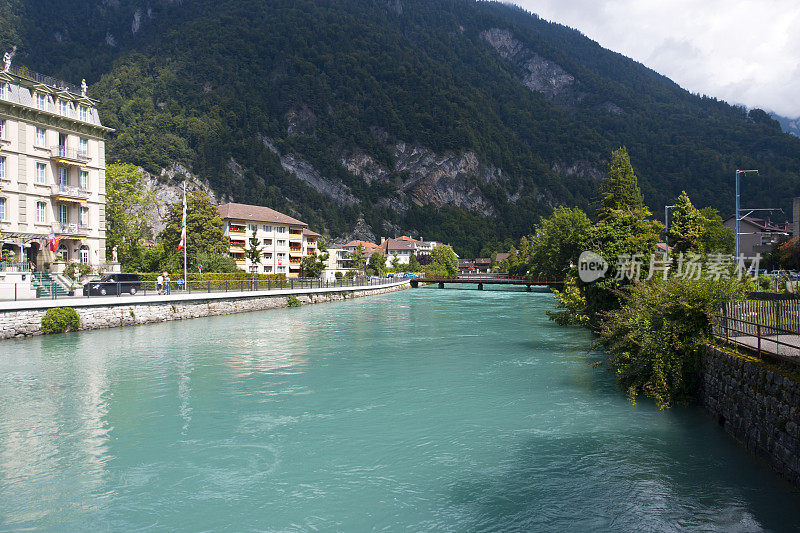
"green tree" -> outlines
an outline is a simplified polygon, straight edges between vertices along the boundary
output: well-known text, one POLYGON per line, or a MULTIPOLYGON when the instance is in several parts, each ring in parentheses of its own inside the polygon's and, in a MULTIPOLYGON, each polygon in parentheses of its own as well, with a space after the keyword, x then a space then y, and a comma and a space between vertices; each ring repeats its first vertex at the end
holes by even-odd
POLYGON ((563 279, 571 265, 577 264, 578 258, 585 245, 592 226, 591 222, 585 213, 578 208, 557 207, 549 218, 542 220, 535 228, 531 252, 532 274, 546 278, 563 279))
POLYGON ((395 272, 399 272, 401 268, 401 266, 398 255, 395 253, 392 254, 391 266, 393 271, 395 272))
POLYGON ((621 307, 606 316, 601 327, 601 341, 611 356, 609 362, 616 374, 618 385, 634 401, 640 394, 652 398, 660 408, 667 408, 676 403, 687 403, 695 389, 695 378, 699 373, 701 348, 710 341, 712 315, 721 303, 742 299, 749 286, 747 281, 740 281, 734 278, 714 280, 702 275, 700 279, 670 277, 666 279, 656 277, 649 281, 637 283, 623 299, 621 307))
POLYGON ((709 206, 700 210, 703 220, 703 235, 702 240, 705 253, 714 253, 733 254, 735 251, 735 240, 734 231, 724 226, 724 222, 718 211, 709 206))
POLYGON ((251 264, 251 272, 257 272, 258 266, 262 260, 262 248, 258 239, 256 236, 256 230, 254 229, 251 236, 248 240, 248 246, 245 250, 245 255, 251 264))
MULTIPOLYGON (((187 232, 186 241, 187 257, 191 266, 196 266, 198 254, 227 254, 229 243, 222 230, 222 220, 217 209, 210 201, 207 195, 198 189, 187 196, 187 232)), ((181 235, 182 213, 182 202, 178 201, 169 206, 165 219, 166 225, 163 231, 159 235, 164 245, 165 251, 174 266, 182 265, 182 252, 177 251, 181 235)))
POLYGON ((106 256, 111 258, 115 247, 121 264, 127 270, 134 270, 140 257, 144 252, 141 248, 140 240, 152 237, 148 223, 149 215, 157 205, 155 194, 147 188, 144 174, 134 164, 112 163, 106 167, 106 256))
POLYGON ((429 273, 439 275, 454 276, 458 274, 458 258, 450 246, 443 245, 434 247, 431 253, 431 263, 425 268, 429 273))
POLYGON ((235 260, 228 253, 198 252, 193 263, 194 267, 202 266, 202 272, 207 273, 234 273, 239 271, 235 260))
POLYGON ((363 272, 366 266, 365 249, 362 244, 358 244, 354 250, 350 252, 348 257, 350 264, 350 268, 356 271, 363 272))
POLYGON ((691 252, 702 253, 704 248, 703 238, 706 226, 706 222, 700 211, 695 208, 685 191, 679 195, 673 210, 667 235, 669 245, 673 247, 674 253, 691 252))
POLYGON ((420 272, 421 268, 422 268, 415 254, 411 254, 407 267, 407 271, 413 273, 420 272))
POLYGON ((623 147, 613 151, 607 174, 601 185, 601 197, 599 213, 599 220, 607 219, 614 210, 636 209, 643 207, 643 197, 626 148, 623 147))
POLYGON ((301 263, 301 277, 320 278, 326 267, 329 257, 329 253, 325 242, 320 239, 317 246, 318 253, 313 255, 304 257, 301 263))
POLYGON ((376 251, 370 256, 368 264, 369 268, 377 275, 382 275, 386 270, 386 257, 382 254, 376 251))

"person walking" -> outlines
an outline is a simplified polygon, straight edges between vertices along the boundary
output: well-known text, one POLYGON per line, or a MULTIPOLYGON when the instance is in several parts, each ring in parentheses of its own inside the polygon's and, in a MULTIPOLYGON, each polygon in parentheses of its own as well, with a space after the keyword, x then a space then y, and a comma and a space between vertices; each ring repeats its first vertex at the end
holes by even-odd
POLYGON ((164 272, 164 278, 165 294, 170 296, 171 292, 171 280, 169 274, 166 272, 164 272))
POLYGON ((157 286, 157 291, 159 295, 163 295, 164 283, 164 278, 162 274, 159 274, 156 280, 157 286))

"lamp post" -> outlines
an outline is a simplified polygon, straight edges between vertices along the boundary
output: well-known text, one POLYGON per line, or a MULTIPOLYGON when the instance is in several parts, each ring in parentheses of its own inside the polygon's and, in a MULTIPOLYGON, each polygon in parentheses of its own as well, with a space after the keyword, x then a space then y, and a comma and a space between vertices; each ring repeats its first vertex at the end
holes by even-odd
POLYGON ((665 244, 666 248, 665 253, 667 261, 669 258, 669 221, 668 217, 669 213, 669 209, 677 207, 677 205, 665 205, 665 244))
POLYGON ((740 201, 740 175, 748 173, 758 173, 758 170, 742 170, 736 169, 735 192, 735 256, 738 258, 740 254, 740 201))

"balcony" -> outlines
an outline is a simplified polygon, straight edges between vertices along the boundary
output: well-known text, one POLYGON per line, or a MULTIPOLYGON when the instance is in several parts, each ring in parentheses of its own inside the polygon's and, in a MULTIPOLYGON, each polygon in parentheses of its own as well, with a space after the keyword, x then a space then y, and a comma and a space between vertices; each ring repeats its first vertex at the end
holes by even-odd
POLYGON ((229 233, 243 234, 246 233, 246 226, 242 226, 230 225, 229 228, 229 233))
POLYGON ((56 199, 64 201, 85 202, 91 194, 90 191, 83 189, 79 187, 61 184, 56 184, 51 186, 51 196, 55 197, 56 199))
POLYGON ((72 223, 54 223, 52 227, 54 234, 61 236, 72 236, 76 237, 87 236, 91 230, 87 225, 72 223))
POLYGON ((88 163, 90 159, 87 153, 79 150, 69 148, 61 145, 58 145, 51 148, 51 157, 56 163, 69 165, 84 166, 88 163))

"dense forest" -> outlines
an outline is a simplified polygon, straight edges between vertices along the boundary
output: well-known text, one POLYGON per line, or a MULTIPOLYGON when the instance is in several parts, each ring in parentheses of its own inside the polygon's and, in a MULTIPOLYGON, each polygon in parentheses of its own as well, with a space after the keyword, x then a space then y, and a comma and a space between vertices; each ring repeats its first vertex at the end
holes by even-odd
POLYGON ((35 70, 76 82, 86 77, 92 97, 99 99, 103 122, 116 130, 107 144, 107 159, 134 163, 156 174, 178 162, 209 183, 218 194, 237 201, 267 205, 293 214, 333 237, 351 232, 359 220, 377 236, 405 230, 454 244, 458 254, 476 255, 487 243, 527 235, 538 218, 559 204, 589 208, 612 150, 626 145, 652 211, 659 214, 684 189, 699 206, 711 205, 727 215, 733 206, 733 176, 736 168, 759 168, 762 174, 746 183, 742 192, 748 206, 789 207, 790 197, 800 195, 800 140, 782 132, 778 123, 761 110, 750 111, 710 98, 691 94, 645 66, 603 48, 576 31, 505 4, 467 0, 83 0, 0 0, 0 47, 19 46, 15 60, 35 70), (397 146, 408 146, 430 155, 436 164, 414 167, 397 146), (287 168, 287 156, 313 170, 323 185, 287 168), (452 163, 451 181, 426 182, 426 177, 452 163), (478 167, 451 162, 470 152, 478 159, 478 167), (355 169, 351 162, 366 155, 370 164, 355 169))

